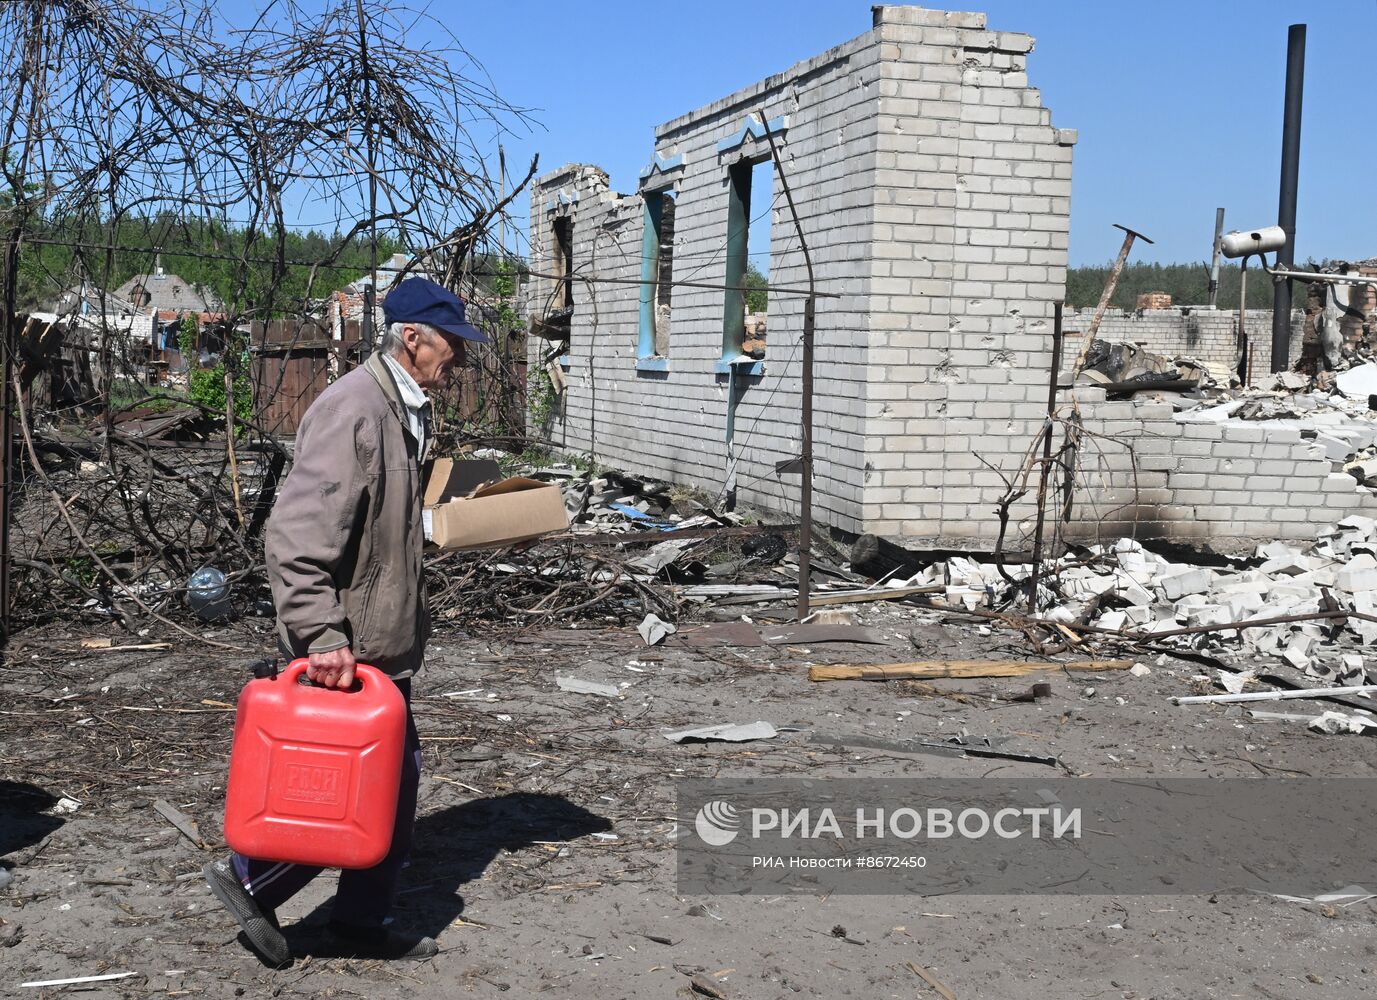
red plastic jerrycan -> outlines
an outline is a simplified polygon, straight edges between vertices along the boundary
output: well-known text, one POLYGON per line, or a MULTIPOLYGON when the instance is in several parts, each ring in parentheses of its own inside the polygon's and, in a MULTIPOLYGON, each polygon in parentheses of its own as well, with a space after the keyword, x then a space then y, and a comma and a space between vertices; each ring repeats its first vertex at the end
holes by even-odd
POLYGON ((224 828, 227 843, 234 851, 258 859, 351 869, 373 867, 386 856, 392 841, 406 729, 406 706, 400 690, 379 669, 361 664, 356 667, 357 686, 350 690, 331 689, 306 683, 307 659, 294 659, 279 676, 255 678, 246 685, 239 698, 228 779, 224 828))

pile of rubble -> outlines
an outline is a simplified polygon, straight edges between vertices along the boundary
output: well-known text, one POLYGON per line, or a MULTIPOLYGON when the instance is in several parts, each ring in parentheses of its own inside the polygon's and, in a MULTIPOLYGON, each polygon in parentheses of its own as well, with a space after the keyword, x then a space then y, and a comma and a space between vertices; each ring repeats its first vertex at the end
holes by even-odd
MULTIPOLYGON (((1284 663, 1326 683, 1341 685, 1377 683, 1377 658, 1364 658, 1363 648, 1377 642, 1377 520, 1353 515, 1320 532, 1316 542, 1302 549, 1278 541, 1260 545, 1245 567, 1216 568, 1172 561, 1127 538, 1075 552, 1044 566, 1039 601, 1042 621, 1090 627, 1087 632, 1182 649, 1205 650, 1224 660, 1284 663)), ((972 610, 1005 606, 1029 589, 1030 564, 995 565, 964 556, 934 563, 908 579, 889 584, 942 586, 933 603, 972 610)))
POLYGON ((1194 393, 1215 387, 1215 377, 1206 364, 1189 356, 1171 357, 1151 352, 1137 345, 1096 339, 1091 345, 1077 381, 1102 387, 1112 394, 1132 394, 1140 391, 1153 390, 1194 393))

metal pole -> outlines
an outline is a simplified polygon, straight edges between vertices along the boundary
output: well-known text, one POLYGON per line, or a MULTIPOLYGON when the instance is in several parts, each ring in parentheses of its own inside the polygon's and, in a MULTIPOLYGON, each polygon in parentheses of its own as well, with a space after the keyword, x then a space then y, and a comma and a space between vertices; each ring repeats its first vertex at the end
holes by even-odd
POLYGON ((1063 303, 1057 302, 1054 306, 1053 346, 1048 391, 1047 416, 1044 431, 1043 454, 1039 478, 1038 504, 1033 553, 1033 563, 1030 582, 1029 607, 1034 614, 1038 612, 1038 587, 1042 554, 1043 534, 1046 505, 1046 488, 1051 459, 1051 450, 1063 335, 1062 323, 1063 303))
POLYGON ((760 117, 771 152, 771 157, 793 220, 807 274, 809 291, 804 306, 802 357, 801 448, 800 458, 802 479, 800 499, 799 575, 796 617, 801 622, 810 612, 812 515, 811 510, 813 463, 813 360, 815 304, 817 296, 815 276, 811 256, 767 113, 762 109, 760 117))
MULTIPOLYGON (((1294 254, 1303 88, 1306 27, 1303 23, 1289 26, 1281 163, 1278 223, 1286 233, 1286 244, 1277 254, 1277 267, 1287 269, 1294 265, 1294 254)), ((1288 369, 1292 291, 1291 278, 1274 282, 1274 302, 1272 330, 1271 372, 1279 372, 1288 369)))
POLYGON ((11 550, 13 449, 12 408, 22 404, 22 400, 13 398, 11 388, 13 359, 17 336, 17 317, 15 313, 17 295, 18 237, 13 234, 4 252, 3 301, 0 305, 0 374, 0 492, 0 660, 8 643, 10 628, 11 550))
POLYGON ((813 360, 815 299, 810 295, 804 302, 802 359, 802 412, 801 453, 802 477, 800 501, 800 523, 799 564, 800 582, 797 601, 797 617, 800 622, 810 614, 812 513, 811 506, 813 463, 813 360))
POLYGON ((1223 230, 1225 210, 1222 206, 1216 209, 1216 219, 1208 291, 1208 304, 1211 309, 1216 308, 1217 296, 1219 285, 1219 277, 1221 254, 1221 241, 1223 230))
POLYGON ((364 313, 361 330, 360 360, 366 359, 373 351, 375 340, 376 285, 378 280, 377 239, 377 180, 376 143, 371 96, 371 71, 364 10, 362 0, 356 0, 361 62, 363 73, 363 94, 365 110, 365 127, 369 174, 370 250, 370 281, 364 293, 364 313))
POLYGON ((1085 364, 1090 350, 1096 338, 1099 327, 1111 300, 1135 239, 1141 239, 1150 244, 1155 242, 1142 234, 1118 224, 1113 224, 1115 228, 1119 228, 1126 233, 1119 253, 1112 267, 1091 323, 1083 335, 1082 344, 1072 368, 1071 377, 1073 381, 1079 375, 1085 364))

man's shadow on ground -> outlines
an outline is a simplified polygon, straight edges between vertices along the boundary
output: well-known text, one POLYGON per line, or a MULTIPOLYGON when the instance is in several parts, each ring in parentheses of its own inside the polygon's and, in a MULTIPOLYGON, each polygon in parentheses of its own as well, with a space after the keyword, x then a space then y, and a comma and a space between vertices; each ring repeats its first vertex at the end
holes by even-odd
POLYGON ((38 843, 64 823, 61 818, 45 813, 59 802, 57 797, 40 787, 24 782, 0 780, 0 858, 38 843))
MULTIPOLYGON (((609 821, 560 796, 519 792, 472 801, 417 818, 410 866, 404 871, 396 913, 398 928, 437 937, 464 911, 464 901, 458 890, 465 884, 479 878, 501 851, 515 851, 543 841, 565 841, 612 829, 609 821)), ((319 906, 297 924, 283 930, 295 954, 308 953, 326 957, 330 954, 323 933, 333 900, 319 906)))

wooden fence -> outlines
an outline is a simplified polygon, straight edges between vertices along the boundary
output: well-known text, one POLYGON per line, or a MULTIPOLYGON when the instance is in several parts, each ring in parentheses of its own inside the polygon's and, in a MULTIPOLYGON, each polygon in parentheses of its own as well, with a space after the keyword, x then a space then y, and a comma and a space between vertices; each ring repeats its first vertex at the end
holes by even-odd
MULTIPOLYGON (((331 340, 329 326, 318 320, 295 320, 253 324, 249 349, 252 356, 256 418, 262 427, 275 435, 294 436, 306 411, 328 384, 360 363, 361 322, 345 321, 341 340, 331 340)), ((445 406, 436 403, 440 411, 452 413, 459 421, 487 423, 497 417, 497 388, 493 380, 508 380, 505 392, 520 413, 524 404, 525 362, 513 357, 508 366, 480 372, 471 366, 456 373, 455 384, 445 406), (492 384, 479 385, 485 379, 492 384)), ((512 353, 520 346, 513 335, 512 353)))
POLYGON ((333 340, 328 325, 316 320, 294 321, 275 320, 268 323, 254 322, 250 335, 256 414, 259 424, 273 434, 294 436, 307 409, 331 381, 353 368, 359 361, 360 322, 345 321, 341 340, 333 340))

